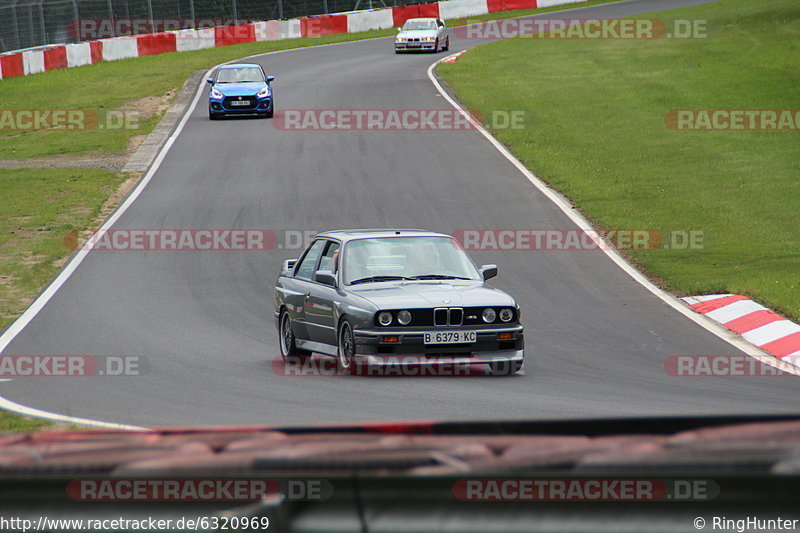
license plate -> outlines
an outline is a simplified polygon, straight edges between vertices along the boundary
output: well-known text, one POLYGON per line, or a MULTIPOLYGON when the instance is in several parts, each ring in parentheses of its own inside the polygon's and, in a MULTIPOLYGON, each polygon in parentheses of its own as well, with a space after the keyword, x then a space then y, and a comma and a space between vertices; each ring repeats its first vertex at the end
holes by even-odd
POLYGON ((476 342, 476 331, 441 331, 437 332, 424 333, 424 344, 455 344, 472 343, 476 342))
POLYGON ((251 105, 250 101, 232 101, 231 100, 230 105, 235 106, 247 106, 251 105))

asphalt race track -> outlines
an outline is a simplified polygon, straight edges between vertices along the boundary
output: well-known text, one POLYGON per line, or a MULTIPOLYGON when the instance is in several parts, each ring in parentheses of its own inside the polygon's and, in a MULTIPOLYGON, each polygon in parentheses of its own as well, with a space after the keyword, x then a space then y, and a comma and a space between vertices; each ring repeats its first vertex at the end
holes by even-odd
MULTIPOLYGON (((670 308, 623 272, 602 252, 511 251, 471 253, 477 263, 498 263, 501 275, 492 282, 521 301, 527 344, 525 374, 512 377, 431 378, 285 377, 274 372, 269 362, 280 354, 272 313, 274 279, 283 259, 298 256, 299 250, 274 249, 270 251, 208 251, 92 252, 37 316, 9 345, 3 354, 138 356, 142 362, 141 376, 67 378, 17 378, 0 383, 0 395, 13 402, 56 413, 135 425, 262 424, 296 425, 410 419, 466 420, 575 418, 638 415, 799 413, 800 381, 795 377, 683 378, 668 375, 663 366, 668 356, 736 354, 735 348, 670 308)), ((477 132, 340 132, 278 130, 266 119, 208 120, 204 94, 152 181, 114 227, 118 229, 200 229, 267 228, 278 232, 364 227, 413 227, 450 233, 463 228, 575 228, 574 224, 477 132)), ((276 80, 277 116, 285 109, 451 109, 425 74, 438 55, 394 55, 391 37, 255 57, 276 80)), ((616 17, 703 3, 697 0, 636 0, 579 10, 578 17, 616 17)), ((481 44, 451 37, 451 52, 481 44)))

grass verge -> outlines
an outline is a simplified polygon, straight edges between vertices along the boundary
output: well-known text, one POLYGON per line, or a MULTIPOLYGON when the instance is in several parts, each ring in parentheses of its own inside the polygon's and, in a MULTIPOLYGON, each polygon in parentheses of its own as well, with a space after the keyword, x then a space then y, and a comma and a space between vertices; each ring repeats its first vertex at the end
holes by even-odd
POLYGON ((39 430, 53 425, 51 421, 27 418, 10 412, 0 410, 0 433, 10 433, 29 432, 39 430))
POLYGON ((693 230, 703 232, 701 249, 631 250, 628 257, 667 288, 681 295, 726 292, 745 294, 796 320, 800 318, 800 233, 797 220, 800 204, 800 131, 678 131, 666 128, 665 115, 672 109, 800 109, 800 4, 793 0, 754 2, 747 0, 722 0, 713 4, 648 15, 669 22, 675 19, 708 21, 708 38, 639 40, 590 40, 516 39, 488 44, 467 52, 456 63, 439 65, 437 73, 469 109, 526 110, 525 128, 492 130, 528 168, 565 195, 600 228, 653 229, 665 234, 693 230))

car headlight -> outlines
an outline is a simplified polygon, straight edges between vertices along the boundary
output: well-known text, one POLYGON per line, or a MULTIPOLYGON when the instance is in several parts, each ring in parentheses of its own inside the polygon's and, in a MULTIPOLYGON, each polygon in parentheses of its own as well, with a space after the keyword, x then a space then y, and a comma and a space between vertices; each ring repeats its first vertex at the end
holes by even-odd
POLYGON ((425 37, 424 40, 430 42, 431 42, 435 41, 435 37, 425 37))
POLYGON ((501 321, 504 322, 508 322, 512 320, 513 316, 513 310, 509 308, 504 308, 500 310, 499 315, 501 321))
POLYGON ((260 90, 257 95, 260 98, 264 98, 270 96, 271 92, 271 91, 269 86, 266 86, 260 90))
POLYGON ((406 310, 401 310, 397 315, 397 319, 400 325, 406 326, 410 323, 412 319, 412 315, 410 311, 406 310))
POLYGON ((211 94, 212 98, 218 99, 222 99, 223 98, 223 94, 221 92, 214 88, 211 89, 211 94))
POLYGON ((496 317, 496 313, 494 309, 492 308, 486 308, 482 313, 482 320, 486 323, 491 323, 495 321, 496 317))
POLYGON ((393 317, 391 313, 389 312, 383 311, 385 312, 380 312, 378 315, 378 321, 380 325, 384 326, 388 326, 392 323, 393 317))
POLYGON ((397 36, 396 39, 396 43, 402 43, 404 42, 404 38, 399 36, 397 36))

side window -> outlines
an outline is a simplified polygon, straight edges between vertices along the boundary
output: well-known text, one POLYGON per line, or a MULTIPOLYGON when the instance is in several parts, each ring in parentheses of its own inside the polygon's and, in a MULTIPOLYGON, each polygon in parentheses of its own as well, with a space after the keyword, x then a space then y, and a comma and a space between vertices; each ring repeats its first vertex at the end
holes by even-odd
POLYGON ((329 270, 335 273, 338 268, 338 259, 340 244, 336 242, 330 242, 327 247, 323 255, 320 263, 319 270, 329 270))
POLYGON ((295 276, 306 279, 312 279, 314 273, 314 269, 323 247, 328 242, 322 239, 318 239, 313 243, 297 268, 295 276))

